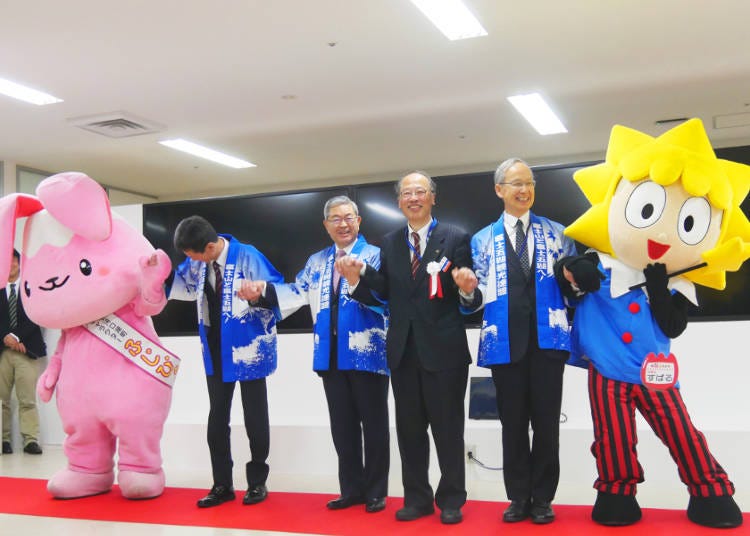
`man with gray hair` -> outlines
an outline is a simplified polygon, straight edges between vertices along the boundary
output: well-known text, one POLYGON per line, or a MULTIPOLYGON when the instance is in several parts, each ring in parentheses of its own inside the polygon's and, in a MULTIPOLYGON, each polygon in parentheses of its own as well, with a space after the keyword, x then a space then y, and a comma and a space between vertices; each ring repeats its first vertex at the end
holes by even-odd
POLYGON ((459 524, 463 518, 461 510, 466 500, 464 446, 464 401, 471 359, 462 316, 460 293, 472 293, 477 282, 471 267, 470 237, 465 231, 437 220, 432 215, 436 192, 434 181, 425 172, 415 171, 404 176, 396 185, 398 205, 407 220, 406 225, 386 235, 382 241, 382 251, 379 264, 346 256, 336 264, 351 286, 353 298, 365 303, 386 299, 388 303, 391 321, 387 335, 387 357, 391 373, 396 415, 396 426, 402 465, 402 480, 404 487, 404 507, 395 513, 398 521, 413 521, 434 513, 435 505, 441 510, 440 519, 443 524, 459 524), (434 493, 429 481, 430 444, 428 430, 432 432, 441 473, 440 481, 434 493))
POLYGON ((326 503, 329 509, 337 510, 364 503, 367 513, 382 511, 386 505, 389 466, 388 371, 385 354, 386 312, 381 304, 366 306, 349 297, 347 282, 334 267, 335 259, 348 255, 378 267, 380 260, 380 249, 369 244, 358 232, 361 221, 356 203, 345 196, 335 196, 325 203, 323 225, 333 241, 332 245, 310 256, 304 268, 290 284, 250 282, 241 291, 241 296, 267 307, 278 307, 284 317, 305 304, 310 304, 314 327, 313 368, 322 379, 328 405, 333 442, 338 456, 340 496, 326 503))
POLYGON ((479 281, 473 297, 484 310, 477 365, 491 369, 495 386, 502 431, 503 474, 506 491, 511 503, 502 518, 506 522, 518 522, 530 517, 533 523, 544 524, 555 520, 551 505, 559 480, 559 421, 561 406, 563 371, 570 347, 569 331, 564 299, 553 270, 558 259, 576 253, 574 242, 563 235, 563 226, 531 212, 535 197, 535 181, 530 167, 520 158, 511 158, 500 164, 495 174, 495 194, 504 202, 504 211, 500 218, 475 234, 471 241, 474 270, 479 281), (529 441, 529 424, 533 430, 533 443, 529 441))

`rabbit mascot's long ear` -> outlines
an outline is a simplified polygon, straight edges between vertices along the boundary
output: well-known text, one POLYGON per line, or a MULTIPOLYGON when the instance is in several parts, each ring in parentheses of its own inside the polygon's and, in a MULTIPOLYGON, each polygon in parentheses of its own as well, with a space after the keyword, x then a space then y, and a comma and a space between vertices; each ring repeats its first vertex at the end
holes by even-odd
POLYGON ((39 200, 53 217, 74 233, 90 240, 99 241, 107 239, 110 235, 112 230, 112 219, 109 201, 105 190, 95 181, 82 173, 76 172, 67 172, 55 175, 43 181, 36 190, 39 200), (85 206, 85 210, 80 209, 85 206))
POLYGON ((0 285, 4 286, 8 281, 11 259, 13 252, 17 219, 29 216, 43 209, 40 199, 31 195, 14 193, 0 198, 0 285))

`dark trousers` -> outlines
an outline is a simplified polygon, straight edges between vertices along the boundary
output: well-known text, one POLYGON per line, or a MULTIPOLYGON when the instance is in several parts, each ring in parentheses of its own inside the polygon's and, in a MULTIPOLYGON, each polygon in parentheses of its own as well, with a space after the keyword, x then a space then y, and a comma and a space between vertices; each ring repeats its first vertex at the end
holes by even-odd
POLYGON ((360 497, 366 499, 386 497, 388 488, 388 477, 390 457, 388 407, 388 376, 369 372, 332 370, 333 371, 320 371, 328 405, 332 438, 338 457, 338 474, 342 497, 360 497))
POLYGON ((454 369, 429 372, 420 365, 416 343, 410 333, 405 353, 398 367, 390 371, 395 403, 397 435, 401 459, 405 506, 424 508, 432 506, 433 494, 428 477, 430 450, 427 428, 430 427, 436 448, 441 476, 434 498, 439 509, 460 508, 466 502, 464 448, 464 401, 468 377, 468 366, 461 366, 454 369))
POLYGON ((492 366, 492 375, 496 390, 498 409, 502 427, 503 467, 504 481, 507 495, 510 500, 527 500, 532 498, 541 501, 552 501, 558 485, 560 468, 559 457, 559 426, 562 392, 562 381, 567 352, 540 350, 535 341, 531 341, 529 349, 523 359, 516 363, 492 366), (533 431, 533 441, 529 437, 529 424, 533 431))
POLYGON ((636 409, 642 414, 654 432, 669 449, 670 454, 677 464, 679 476, 692 496, 705 497, 733 495, 735 490, 725 471, 710 453, 704 436, 692 423, 678 389, 650 390, 640 385, 609 379, 599 374, 594 367, 589 366, 589 393, 595 439, 591 449, 596 458, 598 474, 594 487, 599 491, 607 493, 634 496, 636 492, 636 484, 644 481, 644 472, 637 458, 636 445, 637 441, 635 415, 636 409))
MULTIPOLYGON (((233 464, 230 447, 230 415, 232 400, 236 382, 222 382, 220 369, 211 376, 207 376, 207 382, 210 405, 207 432, 207 439, 211 460, 214 485, 233 486, 232 471, 233 464)), ((266 461, 269 453, 270 441, 269 423, 266 382, 265 378, 239 382, 243 409, 245 427, 250 446, 251 461, 246 464, 247 485, 252 486, 265 483, 269 470, 266 461)))

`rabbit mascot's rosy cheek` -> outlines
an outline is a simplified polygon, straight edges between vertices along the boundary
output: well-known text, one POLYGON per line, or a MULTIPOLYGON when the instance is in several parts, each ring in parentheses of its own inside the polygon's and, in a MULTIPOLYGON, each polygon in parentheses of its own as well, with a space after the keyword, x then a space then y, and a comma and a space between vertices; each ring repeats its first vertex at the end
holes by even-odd
POLYGON ((22 299, 28 316, 40 326, 62 330, 59 343, 36 387, 41 400, 47 402, 56 389, 57 405, 66 435, 64 450, 69 464, 50 479, 47 490, 56 498, 75 498, 106 492, 114 483, 114 455, 118 454, 118 483, 124 497, 138 499, 159 496, 164 487, 160 441, 171 400, 171 386, 180 360, 161 349, 149 315, 159 314, 166 302, 162 284, 172 267, 164 251, 155 250, 140 233, 112 214, 105 191, 94 181, 82 173, 62 173, 41 181, 36 196, 13 194, 0 198, 0 281, 7 282, 16 218, 26 217, 21 260, 22 299))

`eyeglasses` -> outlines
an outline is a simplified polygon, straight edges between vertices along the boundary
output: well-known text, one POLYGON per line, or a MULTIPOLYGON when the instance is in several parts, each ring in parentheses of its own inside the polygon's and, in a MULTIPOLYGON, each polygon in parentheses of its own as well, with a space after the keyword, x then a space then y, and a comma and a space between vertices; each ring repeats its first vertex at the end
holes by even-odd
POLYGON ((514 189, 518 189, 519 190, 525 187, 529 189, 533 189, 536 185, 536 181, 532 180, 533 181, 525 182, 516 181, 512 182, 502 182, 498 184, 500 184, 509 186, 514 189))
POLYGON ((338 216, 334 216, 326 218, 327 222, 337 226, 344 222, 348 225, 354 224, 357 220, 357 216, 351 214, 343 217, 338 216))
POLYGON ((425 198, 429 191, 425 189, 418 189, 416 190, 407 190, 399 192, 399 197, 403 199, 407 199, 413 197, 419 198, 420 199, 425 198))

